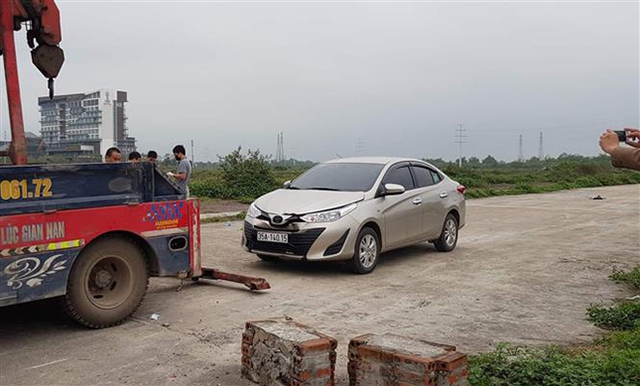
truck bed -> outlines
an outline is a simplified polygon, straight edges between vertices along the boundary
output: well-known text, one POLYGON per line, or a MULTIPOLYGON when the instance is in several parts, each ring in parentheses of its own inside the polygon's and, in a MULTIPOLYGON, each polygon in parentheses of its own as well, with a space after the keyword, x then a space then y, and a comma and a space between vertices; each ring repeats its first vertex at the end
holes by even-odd
POLYGON ((185 192, 165 176, 155 164, 145 163, 123 163, 101 164, 61 164, 0 167, 0 216, 29 213, 143 203, 144 202, 178 200, 187 198, 185 192))

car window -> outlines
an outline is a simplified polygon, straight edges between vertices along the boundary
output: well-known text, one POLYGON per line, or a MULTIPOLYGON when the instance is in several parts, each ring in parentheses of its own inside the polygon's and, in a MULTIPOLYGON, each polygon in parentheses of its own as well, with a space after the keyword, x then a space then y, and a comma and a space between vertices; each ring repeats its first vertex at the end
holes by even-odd
POLYGON ((379 164, 351 163, 329 163, 317 165, 293 181, 288 189, 313 190, 348 191, 370 191, 385 165, 379 164))
POLYGON ((403 186, 405 190, 409 190, 414 189, 414 185, 412 177, 408 166, 404 166, 391 171, 384 179, 384 183, 390 183, 397 184, 403 186))
POLYGON ((432 177, 433 179, 435 184, 440 183, 438 182, 442 181, 442 178, 440 174, 434 171, 431 171, 432 177))
POLYGON ((434 184, 433 176, 432 175, 432 171, 424 167, 412 166, 412 170, 413 170, 416 181, 417 187, 420 188, 430 186, 434 184))

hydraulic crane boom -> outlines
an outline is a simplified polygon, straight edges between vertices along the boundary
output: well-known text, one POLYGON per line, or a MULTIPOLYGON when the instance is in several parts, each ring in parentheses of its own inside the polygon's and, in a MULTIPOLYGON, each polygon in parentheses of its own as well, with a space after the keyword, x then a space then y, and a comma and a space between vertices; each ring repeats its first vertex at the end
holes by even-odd
POLYGON ((0 55, 4 55, 4 69, 6 82, 8 105, 12 137, 11 143, 8 154, 0 154, 4 156, 8 155, 14 165, 23 165, 27 163, 27 153, 22 110, 14 35, 14 31, 20 30, 23 23, 27 22, 27 39, 29 47, 32 48, 31 55, 34 64, 48 80, 49 96, 53 98, 53 80, 58 74, 64 61, 64 53, 58 45, 61 40, 61 32, 59 12, 54 0, 0 0, 0 55))

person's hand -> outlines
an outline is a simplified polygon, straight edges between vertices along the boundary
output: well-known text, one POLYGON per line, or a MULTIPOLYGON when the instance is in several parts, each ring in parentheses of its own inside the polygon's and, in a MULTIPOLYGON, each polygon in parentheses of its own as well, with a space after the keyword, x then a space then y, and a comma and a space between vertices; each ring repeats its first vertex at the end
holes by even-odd
POLYGON ((633 147, 640 148, 640 129, 630 128, 625 128, 627 139, 626 143, 631 146, 633 147))
POLYGON ((606 132, 601 135, 599 143, 602 150, 606 153, 611 154, 615 149, 619 147, 619 140, 617 134, 611 130, 607 128, 606 132))
POLYGON ((167 172, 167 176, 172 177, 174 177, 174 173, 170 172, 167 172))

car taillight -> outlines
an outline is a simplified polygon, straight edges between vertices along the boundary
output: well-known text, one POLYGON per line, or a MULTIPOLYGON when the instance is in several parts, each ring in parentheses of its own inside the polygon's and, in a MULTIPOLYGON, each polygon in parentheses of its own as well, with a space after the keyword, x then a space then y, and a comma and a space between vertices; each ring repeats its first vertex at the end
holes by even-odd
POLYGON ((466 187, 464 185, 460 185, 457 187, 457 191, 461 194, 464 195, 466 190, 466 187))

